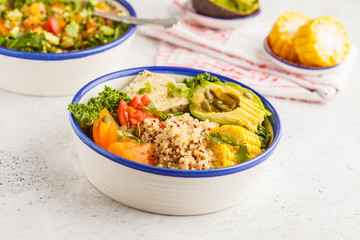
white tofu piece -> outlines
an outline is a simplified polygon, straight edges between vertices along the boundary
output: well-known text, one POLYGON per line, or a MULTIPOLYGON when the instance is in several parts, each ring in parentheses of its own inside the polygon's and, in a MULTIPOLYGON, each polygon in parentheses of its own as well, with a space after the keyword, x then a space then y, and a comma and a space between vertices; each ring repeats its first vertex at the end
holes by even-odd
POLYGON ((127 86, 121 90, 126 93, 132 98, 135 96, 143 96, 137 93, 140 89, 145 87, 145 83, 148 82, 151 84, 152 89, 152 93, 145 93, 152 101, 159 110, 171 113, 183 112, 188 111, 189 102, 188 98, 176 95, 174 96, 168 96, 168 90, 166 86, 168 82, 177 83, 174 79, 163 75, 150 72, 150 71, 145 70, 139 73, 137 77, 127 86))

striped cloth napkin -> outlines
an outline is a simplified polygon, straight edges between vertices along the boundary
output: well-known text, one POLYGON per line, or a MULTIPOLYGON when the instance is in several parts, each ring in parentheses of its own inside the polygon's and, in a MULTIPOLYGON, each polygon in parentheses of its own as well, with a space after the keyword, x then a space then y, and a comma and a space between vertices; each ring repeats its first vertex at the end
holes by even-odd
POLYGON ((178 10, 183 10, 183 3, 179 0, 174 0, 175 5, 169 9, 171 16, 176 16, 181 19, 180 23, 170 29, 163 29, 144 26, 139 29, 140 33, 146 36, 156 39, 161 40, 156 58, 156 65, 163 65, 187 67, 199 69, 216 73, 226 76, 245 84, 253 88, 265 96, 314 103, 323 103, 328 101, 333 98, 336 94, 344 85, 350 73, 357 54, 358 48, 352 44, 350 53, 346 60, 337 68, 336 72, 327 74, 322 76, 300 76, 283 70, 274 65, 266 55, 263 44, 267 34, 271 28, 272 23, 263 22, 260 17, 252 22, 236 30, 226 31, 214 30, 202 27, 189 20, 183 12, 178 10))

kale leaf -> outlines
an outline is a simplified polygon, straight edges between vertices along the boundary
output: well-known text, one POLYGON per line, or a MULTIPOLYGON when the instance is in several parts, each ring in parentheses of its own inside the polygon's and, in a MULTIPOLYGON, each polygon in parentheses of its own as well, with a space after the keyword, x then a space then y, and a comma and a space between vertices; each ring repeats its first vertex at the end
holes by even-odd
POLYGON ((130 97, 125 93, 120 90, 114 89, 108 86, 104 86, 104 90, 101 92, 99 92, 97 97, 94 97, 89 100, 88 104, 78 103, 68 104, 68 110, 70 110, 74 116, 80 127, 80 128, 84 130, 91 126, 95 120, 99 117, 99 113, 102 109, 106 107, 112 115, 116 119, 118 107, 121 100, 123 100, 128 103, 131 101, 130 97))

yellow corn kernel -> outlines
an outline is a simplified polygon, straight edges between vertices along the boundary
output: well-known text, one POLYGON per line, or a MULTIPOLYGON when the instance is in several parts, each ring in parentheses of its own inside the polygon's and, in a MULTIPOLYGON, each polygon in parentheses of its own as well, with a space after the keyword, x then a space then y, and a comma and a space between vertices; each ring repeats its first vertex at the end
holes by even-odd
POLYGON ((297 56, 293 46, 293 39, 299 27, 309 21, 310 19, 309 17, 298 12, 292 11, 288 11, 279 17, 273 27, 268 36, 269 45, 273 52, 282 59, 292 62, 297 62, 297 56))
POLYGON ((306 66, 315 67, 326 67, 338 64, 346 58, 349 52, 349 37, 343 25, 335 17, 329 16, 320 16, 300 27, 294 38, 294 47, 301 63, 306 66))
POLYGON ((230 145, 229 145, 213 143, 211 145, 215 155, 217 161, 214 162, 214 164, 216 168, 225 167, 231 166, 235 164, 235 155, 233 152, 233 150, 230 145))
MULTIPOLYGON (((250 154, 249 158, 251 159, 261 154, 262 152, 260 148, 261 146, 261 142, 258 136, 254 133, 248 130, 243 127, 234 125, 223 125, 223 126, 215 128, 212 132, 225 134, 226 135, 236 138, 238 144, 245 143, 249 150, 250 154)), ((214 164, 216 168, 222 167, 226 167, 238 164, 235 154, 240 147, 228 145, 230 144, 211 143, 210 147, 213 151, 215 155, 216 160, 215 160, 214 164)))

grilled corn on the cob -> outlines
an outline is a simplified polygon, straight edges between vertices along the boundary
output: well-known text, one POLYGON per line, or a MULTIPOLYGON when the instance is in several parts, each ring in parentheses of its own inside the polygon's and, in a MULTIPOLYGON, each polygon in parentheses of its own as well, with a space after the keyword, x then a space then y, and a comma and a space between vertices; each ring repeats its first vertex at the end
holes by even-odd
POLYGON ((335 17, 329 16, 322 16, 312 20, 300 27, 294 38, 294 48, 302 65, 314 67, 326 67, 338 64, 345 59, 349 52, 349 37, 343 25, 335 17))
POLYGON ((310 19, 309 17, 298 12, 294 11, 288 11, 279 17, 277 20, 268 36, 269 45, 274 53, 282 59, 292 62, 297 62, 297 56, 293 46, 293 39, 298 30, 299 27, 309 21, 310 19))
MULTIPOLYGON (((223 126, 215 128, 212 132, 224 134, 232 137, 237 138, 238 144, 245 143, 250 153, 249 158, 251 159, 257 156, 262 153, 261 148, 260 150, 261 144, 258 135, 248 130, 243 127, 234 125, 223 125, 223 126)), ((234 165, 239 163, 236 158, 235 154, 240 147, 228 145, 230 144, 211 143, 211 148, 214 152, 216 159, 214 164, 216 168, 222 167, 226 167, 234 165)))

